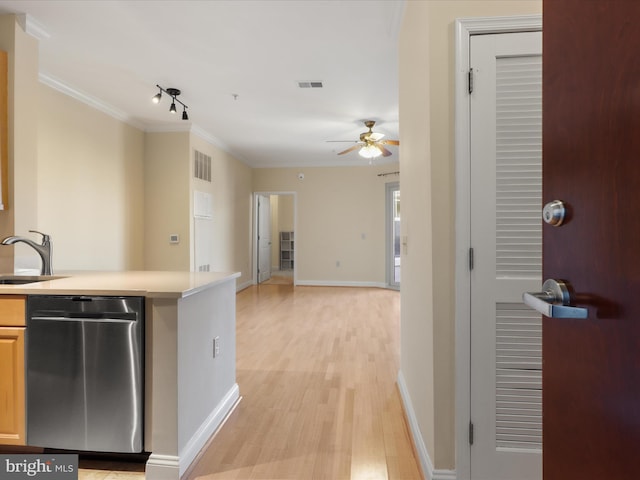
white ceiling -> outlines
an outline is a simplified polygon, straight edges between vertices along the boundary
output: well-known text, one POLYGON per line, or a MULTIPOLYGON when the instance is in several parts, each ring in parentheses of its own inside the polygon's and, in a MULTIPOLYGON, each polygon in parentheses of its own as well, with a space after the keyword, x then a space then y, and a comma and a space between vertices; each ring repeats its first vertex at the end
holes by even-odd
MULTIPOLYGON (((330 143, 326 140, 356 140, 366 129, 361 122, 367 118, 378 121, 373 130, 398 140, 398 37, 405 0, 222 0, 196 1, 0 0, 0 13, 26 14, 27 30, 40 38, 40 77, 43 82, 82 97, 130 123, 149 131, 193 129, 253 167, 363 165, 370 163, 355 152, 337 157, 350 143, 330 143), (178 98, 188 106, 189 122, 182 121, 180 104, 176 115, 171 115, 166 95, 158 106, 149 101, 158 91, 156 84, 183 90, 178 98), (297 81, 322 81, 323 89, 299 88, 297 81)), ((376 163, 398 161, 398 147, 390 145, 391 157, 374 159, 376 163)))

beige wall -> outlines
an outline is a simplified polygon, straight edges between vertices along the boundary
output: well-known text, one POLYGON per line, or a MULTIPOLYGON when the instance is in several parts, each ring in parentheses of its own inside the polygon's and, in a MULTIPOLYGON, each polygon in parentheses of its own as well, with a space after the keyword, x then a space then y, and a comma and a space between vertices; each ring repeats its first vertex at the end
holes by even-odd
MULTIPOLYGON (((250 168, 210 143, 188 132, 166 133, 145 133, 38 82, 37 42, 23 32, 12 16, 0 16, 0 47, 10 52, 9 97, 10 135, 9 181, 10 187, 9 210, 0 213, 0 233, 29 235, 27 229, 38 229, 51 235, 54 243, 53 265, 55 270, 123 270, 134 269, 191 270, 193 263, 193 189, 205 190, 212 194, 214 209, 214 233, 210 248, 211 268, 220 271, 241 271, 239 284, 251 282, 251 214, 252 174, 250 168), (194 147, 213 157, 213 181, 210 185, 191 177, 191 160, 194 147), (169 234, 177 233, 182 241, 176 245, 169 243, 169 234)), ((29 247, 17 245, 15 267, 40 268, 40 259, 29 247)), ((13 247, 0 247, 0 269, 5 272, 14 270, 13 247)))
POLYGON ((205 254, 213 271, 237 271, 242 273, 237 283, 241 285, 251 280, 251 169, 227 153, 200 137, 189 132, 177 133, 147 133, 145 151, 145 201, 147 213, 145 224, 145 268, 152 270, 192 270, 194 265, 194 237, 193 196, 195 190, 211 194, 213 206, 211 244, 198 247, 209 249, 205 254), (212 182, 207 182, 193 177, 193 155, 194 149, 212 157, 212 182), (179 234, 179 244, 168 243, 170 234, 179 234))
MULTIPOLYGON (((14 15, 1 15, 0 20, 0 48, 8 52, 8 190, 8 204, 0 214, 0 238, 14 233, 30 236, 28 229, 40 229, 37 214, 37 179, 35 174, 37 167, 37 122, 39 109, 38 104, 38 43, 34 38, 26 34, 18 24, 14 15)), ((23 245, 12 247, 0 246, 0 271, 14 271, 14 248, 16 256, 15 266, 19 268, 25 263, 31 263, 38 269, 40 265, 39 258, 30 248, 23 245)))
POLYGON ((385 177, 377 177, 378 173, 397 171, 398 163, 381 166, 255 169, 253 175, 253 191, 276 192, 297 192, 296 216, 296 274, 299 283, 320 284, 356 284, 385 285, 385 204, 385 177), (304 174, 303 181, 298 178, 299 172, 304 174))
POLYGON ((145 137, 144 158, 144 191, 146 208, 144 226, 144 269, 151 270, 191 271, 191 246, 190 149, 190 134, 186 132, 161 133, 147 133, 145 137), (169 239, 172 234, 179 235, 179 243, 170 243, 169 239))
POLYGON ((400 41, 400 119, 402 148, 401 165, 402 205, 402 235, 408 236, 408 253, 403 261, 402 284, 402 318, 401 369, 422 435, 435 469, 455 469, 455 406, 454 283, 454 213, 455 209, 454 146, 454 63, 455 55, 454 24, 455 18, 516 15, 541 13, 543 2, 524 0, 485 1, 467 0, 407 1, 400 41))
POLYGON ((45 232, 51 234, 54 246, 53 265, 56 270, 123 270, 142 269, 143 263, 144 196, 143 173, 144 133, 40 83, 39 99, 37 191, 39 226, 45 232))
POLYGON ((212 157, 212 183, 192 178, 192 188, 202 191, 207 191, 213 195, 213 242, 211 246, 211 267, 213 271, 236 271, 242 274, 237 281, 237 285, 244 285, 251 281, 251 232, 252 172, 251 168, 209 142, 196 135, 191 134, 190 158, 193 158, 193 150, 195 149, 212 157))

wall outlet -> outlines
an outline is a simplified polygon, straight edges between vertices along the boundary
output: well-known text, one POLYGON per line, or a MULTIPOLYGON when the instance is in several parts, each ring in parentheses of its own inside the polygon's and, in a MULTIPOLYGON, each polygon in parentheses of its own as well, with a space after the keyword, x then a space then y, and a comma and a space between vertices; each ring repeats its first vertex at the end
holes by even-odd
POLYGON ((219 356, 220 354, 220 340, 219 336, 216 336, 213 340, 213 358, 215 358, 219 356))

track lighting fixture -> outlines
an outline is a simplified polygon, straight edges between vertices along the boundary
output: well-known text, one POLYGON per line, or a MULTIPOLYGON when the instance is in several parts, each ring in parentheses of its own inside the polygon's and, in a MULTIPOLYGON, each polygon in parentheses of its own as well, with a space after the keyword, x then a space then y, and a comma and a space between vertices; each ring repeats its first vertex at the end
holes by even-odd
POLYGON ((155 86, 160 90, 156 95, 152 97, 152 102, 158 104, 162 97, 163 92, 171 97, 172 101, 169 111, 172 113, 177 113, 176 102, 183 106, 182 120, 188 120, 189 118, 186 109, 189 107, 177 98, 181 93, 180 89, 173 88, 169 88, 165 89, 158 85, 155 86))

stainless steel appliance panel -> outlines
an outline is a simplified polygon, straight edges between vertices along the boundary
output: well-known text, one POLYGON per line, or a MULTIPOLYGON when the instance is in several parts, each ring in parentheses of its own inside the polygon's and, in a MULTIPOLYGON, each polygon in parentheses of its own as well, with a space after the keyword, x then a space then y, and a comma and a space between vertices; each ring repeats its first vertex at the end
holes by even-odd
POLYGON ((142 452, 143 412, 143 345, 144 303, 141 297, 93 297, 31 296, 28 301, 27 356, 27 444, 35 446, 76 450, 111 452, 142 452))

